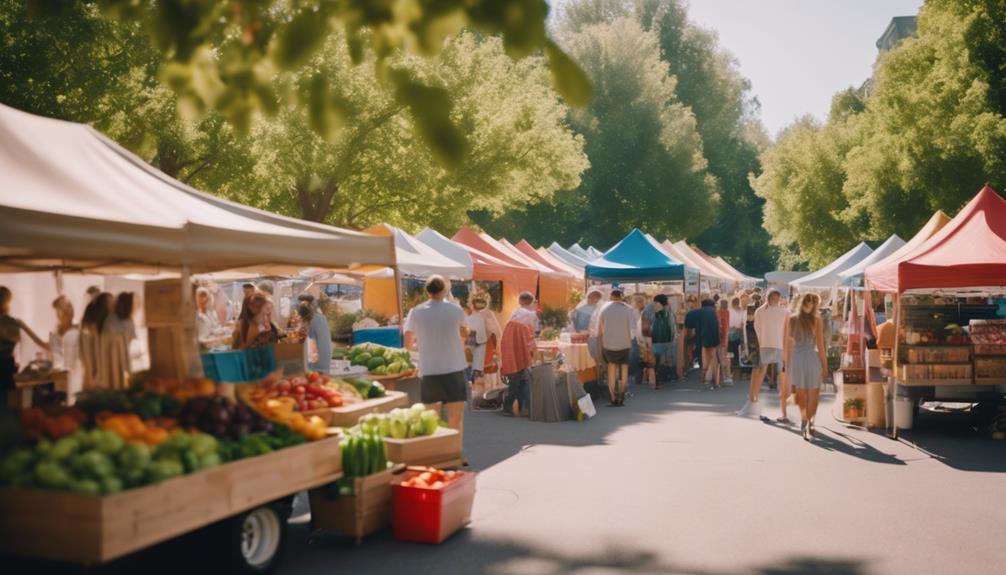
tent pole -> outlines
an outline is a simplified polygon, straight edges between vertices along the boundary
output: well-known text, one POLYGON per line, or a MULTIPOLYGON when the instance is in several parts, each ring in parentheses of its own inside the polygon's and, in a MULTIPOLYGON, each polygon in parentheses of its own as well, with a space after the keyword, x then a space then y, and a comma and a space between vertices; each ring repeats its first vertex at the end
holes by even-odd
POLYGON ((397 314, 398 316, 398 324, 401 343, 404 347, 404 335, 403 330, 405 319, 403 315, 402 288, 402 280, 397 264, 393 268, 397 314))
POLYGON ((898 378, 899 358, 899 352, 901 333, 901 322, 902 320, 900 292, 896 292, 894 296, 895 305, 894 324, 895 333, 894 346, 892 352, 892 362, 893 374, 891 378, 890 392, 891 420, 891 437, 896 440, 898 438, 896 418, 896 405, 898 378))

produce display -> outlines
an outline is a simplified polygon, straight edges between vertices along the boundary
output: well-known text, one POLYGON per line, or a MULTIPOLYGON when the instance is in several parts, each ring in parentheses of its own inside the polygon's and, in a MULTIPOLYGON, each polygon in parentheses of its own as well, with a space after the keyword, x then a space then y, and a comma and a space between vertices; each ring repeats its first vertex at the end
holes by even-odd
POLYGON ((135 413, 143 420, 175 415, 182 402, 177 397, 169 394, 134 389, 129 391, 109 390, 98 390, 82 392, 78 397, 74 406, 93 417, 102 412, 119 413, 135 413))
POLYGON ((976 355, 1006 355, 1006 321, 1002 320, 971 320, 969 326, 969 330, 974 346, 976 355))
POLYGON ((87 419, 86 414, 78 409, 67 407, 59 407, 51 409, 31 408, 21 411, 20 420, 21 428, 28 439, 39 440, 44 438, 53 439, 59 439, 76 432, 87 419))
POLYGON ((317 372, 313 372, 308 374, 296 376, 278 381, 268 378, 258 383, 248 397, 252 402, 257 403, 267 399, 290 398, 295 401, 294 405, 295 411, 301 412, 340 406, 344 404, 343 394, 338 390, 338 386, 334 384, 329 376, 317 372))
POLYGON ((396 408, 387 413, 373 413, 362 416, 359 421, 359 426, 367 433, 374 433, 382 437, 391 437, 397 439, 402 439, 433 435, 441 424, 440 416, 435 410, 427 409, 423 403, 417 403, 408 409, 396 408))
POLYGON ((170 378, 157 378, 144 382, 143 387, 146 391, 156 393, 172 396, 180 401, 184 401, 195 397, 212 395, 216 394, 216 385, 213 380, 206 378, 191 378, 183 380, 179 380, 170 378))
POLYGON ((410 354, 407 349, 391 348, 372 343, 365 343, 350 348, 346 355, 346 359, 353 365, 366 367, 371 374, 379 376, 387 376, 410 372, 415 369, 410 354))
POLYGON ((424 471, 407 479, 401 485, 405 487, 409 487, 434 490, 441 489, 446 485, 454 481, 462 478, 465 474, 464 472, 450 471, 444 471, 429 467, 424 471))
POLYGON ((305 437, 282 425, 276 425, 268 432, 258 432, 242 435, 237 439, 231 440, 225 439, 220 441, 220 456, 225 461, 231 461, 268 454, 281 449, 305 443, 305 437))
POLYGON ((386 454, 386 448, 383 438, 372 428, 366 428, 362 425, 345 430, 345 434, 340 443, 342 457, 344 478, 349 479, 370 475, 387 469, 389 465, 386 454))
POLYGON ((346 379, 345 383, 353 387, 361 399, 369 399, 386 396, 386 391, 384 385, 379 382, 360 379, 346 379))
POLYGON ((327 422, 322 418, 316 415, 307 417, 296 411, 297 403, 293 397, 263 398, 256 399, 252 397, 253 391, 248 392, 242 392, 242 400, 248 403, 260 416, 273 423, 287 426, 309 440, 318 440, 327 437, 327 422))
POLYGON ((7 485, 63 490, 92 495, 108 494, 161 481, 218 465, 222 462, 216 439, 206 434, 177 432, 154 449, 143 443, 126 443, 116 432, 100 429, 80 430, 56 441, 42 440, 32 447, 21 447, 7 455, 0 464, 0 481, 7 485))
POLYGON ((139 415, 131 413, 123 413, 115 414, 108 412, 100 412, 95 419, 97 425, 103 430, 113 432, 124 441, 137 442, 153 445, 158 445, 166 441, 172 433, 178 429, 178 421, 172 418, 157 418, 144 421, 139 415))
POLYGON ((235 402, 225 397, 216 396, 214 397, 196 397, 187 401, 179 412, 178 421, 182 427, 199 430, 219 438, 239 439, 241 436, 256 432, 268 432, 272 430, 272 424, 245 404, 235 402))

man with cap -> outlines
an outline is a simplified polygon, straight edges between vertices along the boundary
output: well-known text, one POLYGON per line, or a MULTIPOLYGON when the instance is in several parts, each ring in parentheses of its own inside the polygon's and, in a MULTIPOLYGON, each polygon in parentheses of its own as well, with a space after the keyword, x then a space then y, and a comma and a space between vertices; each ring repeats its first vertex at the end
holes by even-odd
POLYGON ((611 291, 610 302, 600 314, 599 329, 599 339, 604 359, 608 366, 608 384, 611 397, 611 406, 623 406, 629 369, 629 357, 636 330, 636 322, 633 308, 624 302, 622 289, 615 288, 611 291))

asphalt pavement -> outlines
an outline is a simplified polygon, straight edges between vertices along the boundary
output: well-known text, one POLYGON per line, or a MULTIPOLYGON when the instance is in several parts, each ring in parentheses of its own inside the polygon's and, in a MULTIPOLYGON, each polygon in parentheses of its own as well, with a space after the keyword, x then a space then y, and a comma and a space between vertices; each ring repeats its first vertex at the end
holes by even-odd
MULTIPOLYGON (((704 575, 801 573, 851 575, 899 573, 988 573, 1006 566, 1006 549, 1001 536, 1006 526, 1006 442, 986 439, 963 423, 920 421, 920 428, 895 439, 843 424, 832 416, 834 397, 826 394, 818 416, 818 436, 812 444, 802 440, 797 428, 732 415, 743 403, 746 385, 712 391, 700 388, 693 373, 692 381, 658 390, 638 389, 624 408, 598 407, 598 416, 586 422, 538 423, 486 413, 468 414, 464 449, 473 469, 480 471, 472 524, 440 546, 395 542, 388 533, 371 536, 358 548, 343 538, 309 537, 306 525, 294 526, 281 574, 290 575, 350 573, 389 574, 555 575, 569 573, 583 575, 691 573, 704 575)), ((764 392, 765 416, 778 417, 778 399, 764 392)))

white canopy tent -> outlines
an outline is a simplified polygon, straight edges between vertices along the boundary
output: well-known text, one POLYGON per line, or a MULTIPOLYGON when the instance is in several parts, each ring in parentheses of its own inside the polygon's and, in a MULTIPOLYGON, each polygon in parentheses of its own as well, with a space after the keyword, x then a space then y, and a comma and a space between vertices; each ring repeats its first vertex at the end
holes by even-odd
POLYGON ((176 270, 186 265, 192 273, 273 265, 354 269, 367 265, 395 266, 395 253, 390 239, 280 216, 210 196, 172 179, 88 126, 36 116, 0 105, 0 170, 4 183, 0 199, 0 226, 5 232, 0 244, 0 271, 22 271, 62 269, 117 274, 134 271, 176 270))
POLYGON ((803 290, 810 289, 829 289, 837 287, 841 273, 851 268, 870 255, 874 251, 864 241, 857 245, 826 266, 790 283, 791 289, 803 290))
POLYGON ((875 249, 870 255, 863 259, 858 263, 839 274, 839 282, 841 286, 846 287, 862 288, 864 284, 865 269, 869 266, 875 263, 883 260, 903 247, 907 243, 895 234, 891 236, 882 244, 875 249))
POLYGON ((551 254, 570 265, 576 268, 585 268, 589 263, 589 261, 567 250, 556 242, 553 242, 547 249, 551 254))
POLYGON ((590 262, 597 258, 577 243, 575 243, 569 247, 567 251, 572 254, 580 258, 589 263, 590 262))
MULTIPOLYGON (((432 247, 401 229, 388 224, 380 224, 366 230, 370 233, 382 235, 390 235, 394 240, 398 268, 401 275, 422 278, 435 274, 441 275, 448 279, 461 280, 468 280, 472 278, 473 270, 470 257, 467 262, 454 260, 442 254, 432 247)), ((369 273, 367 277, 386 277, 392 275, 392 270, 386 269, 369 273)))
POLYGON ((474 269, 474 263, 469 249, 456 242, 429 228, 426 228, 416 235, 417 240, 424 243, 445 257, 469 269, 474 269))

